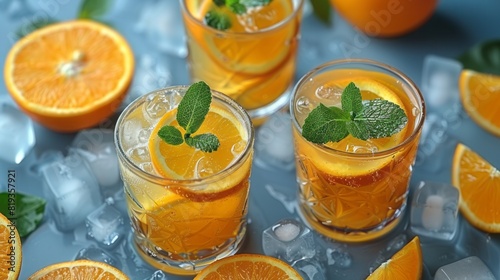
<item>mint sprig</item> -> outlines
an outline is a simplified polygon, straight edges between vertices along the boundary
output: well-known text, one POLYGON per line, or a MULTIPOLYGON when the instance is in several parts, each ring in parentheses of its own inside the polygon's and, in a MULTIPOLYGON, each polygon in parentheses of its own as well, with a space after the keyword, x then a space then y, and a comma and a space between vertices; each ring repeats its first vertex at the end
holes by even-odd
POLYGON ((201 81, 193 84, 189 87, 178 106, 176 117, 178 124, 184 129, 185 133, 183 134, 177 127, 169 125, 165 125, 158 131, 157 135, 165 142, 172 145, 179 145, 185 142, 190 146, 205 152, 212 152, 217 150, 220 145, 218 138, 214 134, 206 133, 192 136, 200 127, 209 111, 212 98, 210 87, 205 82, 201 81))
POLYGON ((302 130, 302 134, 304 138, 313 143, 322 144, 329 142, 339 142, 350 134, 354 137, 363 140, 388 137, 402 130, 407 123, 408 119, 403 109, 398 105, 386 100, 378 99, 368 100, 363 103, 360 89, 351 82, 343 91, 341 98, 341 108, 333 106, 328 107, 320 103, 317 107, 312 110, 305 120, 302 130))
POLYGON ((204 16, 205 24, 213 28, 220 30, 226 30, 231 28, 232 24, 230 19, 228 15, 223 12, 222 9, 224 7, 228 8, 232 13, 239 15, 245 14, 247 12, 247 8, 251 7, 264 6, 269 4, 273 0, 212 0, 217 8, 218 9, 212 9, 204 16))

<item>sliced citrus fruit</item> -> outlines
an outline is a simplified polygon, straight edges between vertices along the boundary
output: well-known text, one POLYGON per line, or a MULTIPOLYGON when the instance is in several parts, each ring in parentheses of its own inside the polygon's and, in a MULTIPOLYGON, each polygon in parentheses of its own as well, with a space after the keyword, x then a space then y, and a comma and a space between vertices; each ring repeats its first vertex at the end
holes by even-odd
POLYGON ((470 70, 463 70, 460 76, 459 85, 461 101, 465 110, 474 121, 483 128, 496 136, 500 136, 500 111, 498 107, 500 103, 500 76, 481 73, 470 70))
POLYGON ((20 237, 14 224, 1 213, 0 214, 0 279, 14 280, 18 278, 21 269, 22 257, 21 242, 20 237))
POLYGON ((226 257, 211 264, 201 271, 194 279, 197 280, 209 280, 213 279, 222 280, 229 279, 233 280, 270 279, 276 280, 303 279, 290 265, 278 259, 269 256, 254 254, 239 254, 234 256, 226 257))
POLYGON ((96 125, 112 114, 119 106, 131 81, 134 65, 133 53, 125 39, 117 32, 109 27, 95 22, 84 20, 78 20, 49 25, 26 36, 14 44, 6 59, 4 71, 5 81, 9 93, 23 111, 41 124, 56 131, 65 132, 71 132, 96 125))
POLYGON ((421 279, 423 264, 422 253, 419 239, 417 235, 406 245, 399 251, 367 277, 368 280, 383 279, 403 279, 407 280, 416 279, 416 280, 421 279))
POLYGON ((484 159, 465 145, 459 143, 456 148, 453 160, 452 173, 452 184, 460 190, 459 210, 470 223, 483 231, 495 233, 500 233, 500 211, 495 211, 498 207, 500 195, 500 171, 489 163, 484 159))
POLYGON ((121 280, 127 280, 129 279, 124 273, 112 266, 105 263, 88 260, 78 260, 76 261, 72 261, 53 264, 43 268, 29 277, 28 280, 43 280, 62 279, 69 280, 92 279, 121 280))
MULTIPOLYGON (((180 180, 195 180, 205 178, 221 172, 234 162, 243 152, 247 148, 249 136, 242 124, 243 122, 239 120, 220 104, 216 103, 211 105, 211 109, 196 134, 211 133, 215 134, 219 140, 220 145, 217 151, 209 153, 196 149, 184 143, 179 145, 171 145, 166 143, 157 135, 159 130, 165 125, 171 125, 180 128, 175 118, 177 110, 170 111, 162 117, 153 130, 148 144, 152 163, 156 171, 165 178, 180 180)), ((241 167, 226 178, 212 183, 204 184, 203 189, 195 190, 188 190, 179 185, 169 185, 170 189, 189 192, 188 196, 192 199, 196 199, 196 195, 205 195, 204 199, 214 199, 236 190, 235 188, 244 186, 250 170, 251 156, 244 159, 241 167)))

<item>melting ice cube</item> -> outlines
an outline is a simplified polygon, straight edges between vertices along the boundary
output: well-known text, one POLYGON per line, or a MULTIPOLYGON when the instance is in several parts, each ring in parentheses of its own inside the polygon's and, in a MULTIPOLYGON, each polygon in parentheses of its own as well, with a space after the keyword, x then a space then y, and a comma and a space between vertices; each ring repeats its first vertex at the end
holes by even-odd
POLYGON ((124 223, 122 215, 119 211, 112 206, 105 203, 98 208, 87 216, 86 221, 87 230, 89 236, 93 238, 100 244, 105 247, 113 247, 117 245, 122 239, 124 235, 124 223))
POLYGON ((19 164, 31 150, 35 144, 35 136, 31 119, 30 119, 23 113, 11 105, 4 103, 0 103, 0 159, 13 163, 19 164))
POLYGON ((494 280, 496 279, 492 273, 482 260, 475 256, 471 256, 453 263, 440 267, 437 271, 435 275, 434 280, 464 280, 468 279, 481 280, 494 280))

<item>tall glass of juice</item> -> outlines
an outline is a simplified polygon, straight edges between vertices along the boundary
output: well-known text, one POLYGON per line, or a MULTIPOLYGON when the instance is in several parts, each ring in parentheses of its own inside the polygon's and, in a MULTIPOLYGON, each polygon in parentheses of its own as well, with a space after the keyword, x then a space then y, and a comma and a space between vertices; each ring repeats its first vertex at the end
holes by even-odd
MULTIPOLYGON (((387 65, 375 61, 354 59, 328 62, 310 71, 298 82, 293 92, 290 109, 293 125, 293 133, 296 155, 299 205, 304 219, 319 233, 340 241, 357 242, 375 239, 387 233, 397 225, 406 206, 409 184, 425 113, 424 100, 419 90, 411 80, 399 71, 387 65), (390 136, 364 140, 349 135, 339 141, 316 144, 305 139, 302 132, 305 120, 311 111, 321 103, 327 107, 343 107, 342 92, 352 82, 359 88, 363 104, 375 99, 386 100, 399 106, 407 116, 406 125, 398 132, 390 136)), ((375 113, 386 114, 383 109, 375 113)))
POLYGON ((254 121, 267 116, 271 114, 288 104, 291 90, 293 86, 300 27, 302 17, 301 13, 304 0, 274 0, 240 1, 242 4, 228 4, 235 1, 194 0, 180 0, 187 35, 188 57, 190 74, 193 81, 204 80, 216 90, 223 92, 233 98, 247 110, 254 121))
POLYGON ((179 127, 177 112, 179 104, 187 90, 188 86, 174 86, 149 93, 133 101, 120 115, 115 130, 115 139, 121 173, 137 251, 152 266, 170 273, 181 275, 192 275, 215 260, 236 253, 242 244, 246 228, 247 205, 252 158, 254 133, 251 121, 245 110, 230 98, 221 93, 213 91, 209 110, 203 122, 196 132, 197 135, 213 133, 221 144, 216 151, 205 152, 196 146, 190 146, 185 143, 173 145, 164 142, 159 136, 162 126, 179 127))

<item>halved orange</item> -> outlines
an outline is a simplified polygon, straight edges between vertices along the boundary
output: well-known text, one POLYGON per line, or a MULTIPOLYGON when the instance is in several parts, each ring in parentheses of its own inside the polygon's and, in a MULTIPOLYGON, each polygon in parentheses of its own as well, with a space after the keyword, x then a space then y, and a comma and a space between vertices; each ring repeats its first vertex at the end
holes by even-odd
MULTIPOLYGON (((210 153, 204 152, 186 144, 174 145, 167 144, 156 134, 165 125, 172 125, 182 130, 175 119, 177 110, 173 110, 165 114, 157 124, 153 130, 148 144, 152 163, 156 171, 165 178, 180 180, 194 180, 206 178, 222 171, 234 162, 242 153, 248 144, 249 136, 243 125, 242 121, 237 119, 228 109, 214 101, 203 123, 194 135, 209 133, 215 134, 219 140, 220 144, 218 150, 210 153)), ((177 191, 193 200, 211 200, 225 195, 247 185, 247 180, 250 170, 251 160, 251 156, 243 159, 242 166, 227 177, 212 183, 203 184, 203 189, 193 190, 173 185, 169 186, 171 190, 177 191)))
POLYGON ((41 124, 53 130, 63 132, 71 132, 96 125, 111 115, 120 105, 130 84, 134 68, 134 59, 132 51, 125 39, 116 31, 105 25, 86 20, 78 20, 54 24, 35 31, 16 42, 7 55, 4 70, 5 82, 9 93, 23 111, 41 124))
POLYGON ((122 272, 113 266, 100 262, 88 260, 78 260, 76 261, 72 261, 53 264, 39 270, 29 277, 28 280, 46 280, 61 279, 70 280, 93 279, 120 280, 129 280, 129 278, 122 272))
POLYGON ((500 105, 500 76, 476 72, 471 70, 463 70, 460 76, 459 85, 461 101, 465 110, 472 119, 481 127, 493 134, 500 137, 500 110, 497 109, 500 105))
POLYGON ((21 269, 22 259, 22 247, 20 237, 14 224, 1 213, 0 214, 0 279, 13 280, 18 279, 19 274, 21 269))
POLYGON ((199 280, 250 280, 270 279, 277 280, 289 280, 304 279, 290 265, 278 259, 269 256, 254 254, 239 254, 233 256, 227 257, 214 262, 201 271, 194 279, 199 280))
POLYGON ((419 280, 421 278, 423 267, 423 261, 420 243, 418 236, 416 236, 406 245, 388 260, 379 267, 371 274, 367 278, 368 280, 381 279, 383 280, 388 279, 402 279, 409 280, 414 279, 419 280))
POLYGON ((452 173, 452 183, 460 192, 459 209, 466 219, 474 226, 484 231, 494 233, 500 233, 500 211, 497 210, 500 202, 500 171, 489 163, 483 158, 466 146, 459 143, 456 148, 453 160, 452 173))

